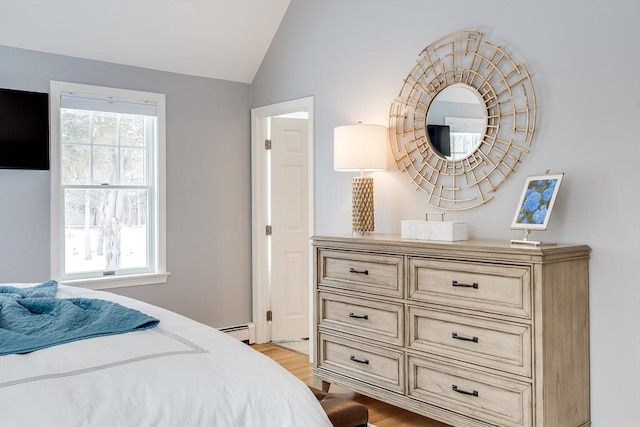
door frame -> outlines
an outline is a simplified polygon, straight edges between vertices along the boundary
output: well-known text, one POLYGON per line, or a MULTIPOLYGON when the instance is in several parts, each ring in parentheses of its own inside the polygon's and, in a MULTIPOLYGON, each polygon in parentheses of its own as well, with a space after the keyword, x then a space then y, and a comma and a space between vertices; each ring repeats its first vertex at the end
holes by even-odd
MULTIPOLYGON (((264 147, 267 129, 264 125, 266 118, 302 111, 308 112, 308 194, 309 234, 310 238, 315 232, 315 181, 314 96, 307 97, 251 109, 251 145, 252 155, 251 159, 252 179, 252 315, 256 333, 256 343, 264 343, 270 341, 268 322, 265 314, 270 307, 268 288, 267 239, 265 232, 266 224, 267 195, 266 184, 267 180, 266 151, 264 147)), ((312 252, 310 248, 309 253, 309 337, 312 338, 313 310, 312 302, 313 298, 312 287, 313 273, 312 252)))

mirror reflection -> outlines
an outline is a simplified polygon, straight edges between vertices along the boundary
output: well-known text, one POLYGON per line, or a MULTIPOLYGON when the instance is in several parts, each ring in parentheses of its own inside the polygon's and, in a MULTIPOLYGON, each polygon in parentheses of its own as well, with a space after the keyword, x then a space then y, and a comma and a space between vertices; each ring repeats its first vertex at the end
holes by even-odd
POLYGON ((466 84, 455 84, 444 89, 435 96, 428 110, 426 122, 429 141, 437 154, 448 160, 457 160, 465 158, 476 150, 484 136, 487 120, 485 103, 476 89, 466 84))

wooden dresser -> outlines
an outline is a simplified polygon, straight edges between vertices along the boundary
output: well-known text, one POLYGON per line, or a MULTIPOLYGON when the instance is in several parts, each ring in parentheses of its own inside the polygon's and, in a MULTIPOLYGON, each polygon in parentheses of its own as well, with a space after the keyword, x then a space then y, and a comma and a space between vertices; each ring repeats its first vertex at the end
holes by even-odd
POLYGON ((589 246, 565 245, 534 247, 515 246, 499 241, 433 242, 403 240, 396 236, 373 236, 359 237, 314 237, 314 328, 315 350, 314 375, 324 390, 334 383, 454 426, 516 426, 573 427, 590 425, 588 279, 589 246))

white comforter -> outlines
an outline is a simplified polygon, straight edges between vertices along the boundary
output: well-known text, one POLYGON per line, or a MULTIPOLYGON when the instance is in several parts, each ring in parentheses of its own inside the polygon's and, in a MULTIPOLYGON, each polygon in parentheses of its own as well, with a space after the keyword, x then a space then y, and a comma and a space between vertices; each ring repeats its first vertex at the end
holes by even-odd
POLYGON ((241 427, 332 426, 325 413, 306 385, 269 358, 219 331, 161 308, 121 296, 60 285, 57 297, 103 298, 128 306, 160 319, 159 327, 149 330, 82 340, 37 351, 29 354, 0 356, 0 427, 72 426, 139 427, 181 426, 241 427))

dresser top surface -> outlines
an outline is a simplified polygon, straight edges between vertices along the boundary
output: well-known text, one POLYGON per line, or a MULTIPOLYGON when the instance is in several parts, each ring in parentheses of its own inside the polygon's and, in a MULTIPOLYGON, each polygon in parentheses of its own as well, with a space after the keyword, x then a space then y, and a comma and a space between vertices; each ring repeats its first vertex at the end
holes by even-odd
POLYGON ((341 235, 313 236, 312 240, 316 246, 329 244, 350 245, 360 245, 370 247, 404 248, 412 250, 434 250, 484 252, 494 252, 515 255, 538 257, 550 256, 570 252, 578 252, 588 256, 590 249, 587 245, 563 244, 548 244, 534 245, 515 243, 505 240, 471 240, 450 242, 446 241, 433 241, 404 239, 398 235, 376 234, 368 234, 364 235, 341 235))

